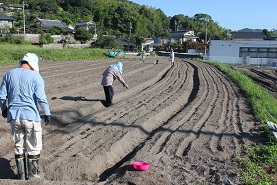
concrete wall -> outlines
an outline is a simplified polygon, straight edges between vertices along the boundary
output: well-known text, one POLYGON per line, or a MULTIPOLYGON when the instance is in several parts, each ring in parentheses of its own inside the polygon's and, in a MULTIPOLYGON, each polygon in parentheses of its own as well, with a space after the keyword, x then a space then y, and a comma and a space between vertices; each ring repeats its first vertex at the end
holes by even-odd
POLYGON ((64 44, 66 45, 60 44, 47 44, 42 46, 43 48, 52 49, 56 49, 71 48, 85 48, 90 47, 90 44, 64 44))
MULTIPOLYGON (((24 34, 26 35, 22 34, 11 34, 15 37, 20 37, 24 38, 25 36, 25 40, 26 40, 32 43, 39 43, 39 40, 40 34, 24 34)), ((63 39, 64 38, 60 35, 52 35, 50 36, 54 39, 54 43, 56 43, 63 39)))

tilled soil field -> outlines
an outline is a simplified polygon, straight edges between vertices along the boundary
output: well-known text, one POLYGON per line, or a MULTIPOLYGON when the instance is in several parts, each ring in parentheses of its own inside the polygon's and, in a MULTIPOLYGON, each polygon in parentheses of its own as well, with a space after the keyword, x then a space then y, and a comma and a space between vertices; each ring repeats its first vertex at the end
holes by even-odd
POLYGON ((271 94, 277 98, 277 69, 276 67, 272 68, 265 67, 261 68, 255 67, 237 67, 239 66, 235 67, 234 68, 243 72, 253 79, 254 81, 262 86, 268 90, 271 94))
MULTIPOLYGON (((53 120, 51 124, 43 127, 43 149, 41 155, 40 165, 46 177, 40 182, 15 180, 16 168, 14 159, 13 146, 9 125, 1 117, 0 136, 0 184, 47 184, 51 185, 70 184, 92 184, 167 185, 176 184, 242 184, 237 172, 239 166, 235 156, 245 156, 244 145, 255 146, 259 138, 259 124, 255 119, 251 107, 238 87, 225 75, 214 67, 207 64, 190 60, 176 60, 174 67, 170 66, 169 58, 150 58, 144 63, 137 58, 130 59, 107 59, 91 61, 41 62, 40 70, 46 84, 46 92, 52 112, 53 120), (103 106, 104 94, 102 86, 100 85, 102 74, 106 67, 117 62, 119 60, 124 64, 123 77, 131 89, 126 90, 117 80, 114 85, 115 93, 113 106, 107 108, 103 106), (134 161, 148 161, 151 165, 148 171, 135 171, 132 165, 134 161), (154 65, 155 59, 159 59, 159 63, 154 65)), ((15 66, 1 67, 0 74, 1 78, 9 70, 15 66)))

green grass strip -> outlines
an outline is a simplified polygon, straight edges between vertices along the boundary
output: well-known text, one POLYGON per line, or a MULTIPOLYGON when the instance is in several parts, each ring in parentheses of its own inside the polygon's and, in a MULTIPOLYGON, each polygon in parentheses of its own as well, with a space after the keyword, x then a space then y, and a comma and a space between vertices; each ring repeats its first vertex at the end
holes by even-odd
POLYGON ((58 61, 79 60, 93 60, 98 59, 107 58, 106 54, 108 50, 96 48, 85 48, 81 49, 75 48, 53 49, 45 49, 38 46, 28 45, 21 45, 5 44, 1 44, 0 47, 0 65, 2 65, 17 64, 20 59, 22 58, 24 54, 29 53, 33 53, 37 54, 41 58, 50 60, 54 61, 58 61))

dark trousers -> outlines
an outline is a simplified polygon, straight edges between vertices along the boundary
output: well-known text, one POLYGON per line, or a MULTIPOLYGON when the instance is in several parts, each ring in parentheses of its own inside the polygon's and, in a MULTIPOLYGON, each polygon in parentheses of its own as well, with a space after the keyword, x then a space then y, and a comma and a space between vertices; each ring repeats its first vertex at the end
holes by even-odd
POLYGON ((112 102, 114 94, 114 91, 113 86, 103 86, 106 100, 106 105, 107 107, 112 105, 113 103, 112 102))

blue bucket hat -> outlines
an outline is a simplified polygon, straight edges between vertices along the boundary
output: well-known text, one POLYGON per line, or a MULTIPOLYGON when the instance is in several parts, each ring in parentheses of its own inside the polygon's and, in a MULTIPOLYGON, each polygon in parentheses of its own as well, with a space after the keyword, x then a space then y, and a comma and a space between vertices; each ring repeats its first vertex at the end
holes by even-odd
POLYGON ((116 64, 110 66, 118 70, 121 75, 122 75, 123 69, 123 64, 121 62, 117 62, 116 64))

